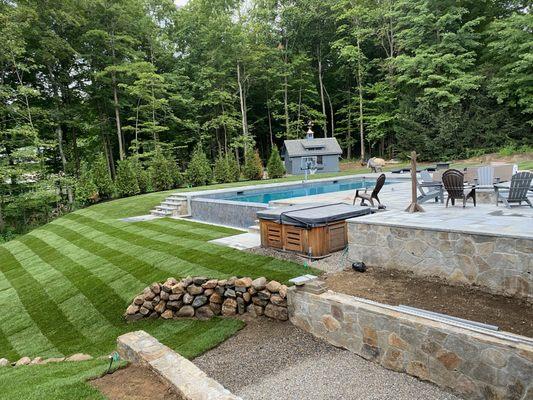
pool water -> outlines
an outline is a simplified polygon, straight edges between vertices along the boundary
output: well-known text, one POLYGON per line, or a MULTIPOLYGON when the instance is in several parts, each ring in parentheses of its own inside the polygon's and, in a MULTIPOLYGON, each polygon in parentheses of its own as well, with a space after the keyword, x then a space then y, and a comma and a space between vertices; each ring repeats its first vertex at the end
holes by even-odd
MULTIPOLYGON (((290 198, 316 195, 320 194, 368 188, 372 188, 375 184, 375 180, 357 180, 355 181, 339 181, 308 183, 302 183, 300 187, 282 188, 276 190, 275 188, 267 188, 263 191, 259 190, 253 193, 245 192, 240 194, 231 193, 231 195, 222 199, 226 200, 248 202, 263 203, 267 204, 271 201, 290 198)), ((391 180, 384 184, 394 183, 391 180)))

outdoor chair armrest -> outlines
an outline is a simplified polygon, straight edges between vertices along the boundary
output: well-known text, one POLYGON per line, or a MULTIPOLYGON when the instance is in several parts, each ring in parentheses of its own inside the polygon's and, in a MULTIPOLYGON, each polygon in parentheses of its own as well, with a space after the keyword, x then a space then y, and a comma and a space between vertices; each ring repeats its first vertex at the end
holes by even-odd
POLYGON ((509 186, 506 185, 502 183, 498 183, 493 185, 495 188, 504 189, 509 189, 509 186))

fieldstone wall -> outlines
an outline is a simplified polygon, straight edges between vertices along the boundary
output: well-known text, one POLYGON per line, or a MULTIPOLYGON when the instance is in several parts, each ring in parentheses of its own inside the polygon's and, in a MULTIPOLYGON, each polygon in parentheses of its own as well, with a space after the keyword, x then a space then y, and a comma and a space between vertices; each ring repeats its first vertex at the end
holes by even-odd
POLYGON ((319 294, 307 292, 305 288, 290 288, 288 293, 289 315, 293 324, 336 346, 345 348, 369 360, 379 363, 386 368, 411 375, 449 389, 467 399, 510 399, 524 400, 533 398, 533 346, 502 339, 450 325, 406 314, 360 301, 354 297, 329 291, 319 294))
POLYGON ((223 280, 211 279, 204 277, 188 277, 179 281, 174 278, 169 278, 163 283, 153 283, 135 298, 124 314, 127 321, 134 321, 146 318, 159 318, 168 319, 184 317, 195 317, 201 319, 208 319, 216 315, 230 316, 247 313, 253 316, 264 315, 273 319, 284 320, 288 319, 286 295, 288 287, 276 281, 268 281, 263 276, 254 280, 248 277, 239 278, 235 277, 223 280))
POLYGON ((352 222, 348 224, 349 251, 351 260, 360 260, 377 267, 412 271, 419 276, 438 276, 452 283, 474 284, 480 286, 493 293, 515 296, 533 300, 533 240, 516 238, 422 229, 406 228, 352 222))
POLYGON ((117 342, 118 351, 121 357, 128 361, 141 364, 149 368, 171 385, 182 399, 187 400, 241 400, 241 398, 234 395, 228 390, 223 387, 220 383, 209 377, 193 363, 158 341, 152 336, 142 331, 131 332, 118 337, 117 342))

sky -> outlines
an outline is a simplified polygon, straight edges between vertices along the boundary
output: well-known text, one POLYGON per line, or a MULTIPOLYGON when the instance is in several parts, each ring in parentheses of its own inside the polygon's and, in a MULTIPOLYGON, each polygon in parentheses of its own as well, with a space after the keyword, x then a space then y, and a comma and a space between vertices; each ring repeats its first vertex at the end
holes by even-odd
POLYGON ((181 6, 185 5, 188 1, 189 0, 174 0, 174 1, 177 6, 181 6))

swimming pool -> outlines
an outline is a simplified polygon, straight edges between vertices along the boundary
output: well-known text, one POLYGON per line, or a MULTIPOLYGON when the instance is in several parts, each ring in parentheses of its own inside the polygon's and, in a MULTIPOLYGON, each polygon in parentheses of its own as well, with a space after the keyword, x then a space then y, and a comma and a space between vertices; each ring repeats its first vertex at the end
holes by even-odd
MULTIPOLYGON (((354 180, 337 180, 322 182, 309 182, 297 184, 295 186, 280 188, 271 187, 263 189, 257 189, 253 191, 237 191, 218 198, 224 200, 243 202, 267 204, 272 201, 291 198, 309 196, 334 192, 368 188, 372 188, 375 184, 375 180, 360 179, 354 180)), ((385 183, 388 184, 393 183, 391 180, 385 183)))

